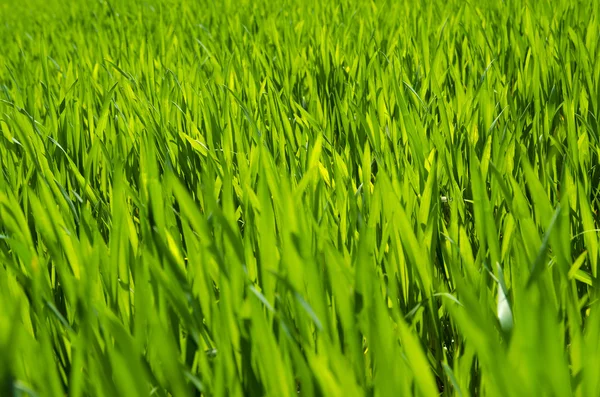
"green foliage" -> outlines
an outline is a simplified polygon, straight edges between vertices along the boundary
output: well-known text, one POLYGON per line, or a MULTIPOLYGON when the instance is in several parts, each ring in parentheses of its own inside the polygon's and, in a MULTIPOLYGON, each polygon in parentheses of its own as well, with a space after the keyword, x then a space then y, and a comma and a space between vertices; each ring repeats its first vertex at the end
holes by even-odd
POLYGON ((591 0, 421 1, 227 0, 213 3, 180 0, 0 1, 0 395, 5 396, 464 396, 600 396, 600 314, 598 295, 600 168, 600 2, 591 0))

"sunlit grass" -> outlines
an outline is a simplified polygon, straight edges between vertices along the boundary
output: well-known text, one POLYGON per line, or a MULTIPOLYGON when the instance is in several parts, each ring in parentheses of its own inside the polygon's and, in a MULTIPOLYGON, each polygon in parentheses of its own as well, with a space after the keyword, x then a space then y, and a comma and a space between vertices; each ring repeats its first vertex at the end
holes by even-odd
POLYGON ((60 1, 0 1, 0 396, 479 396, 600 396, 600 315, 598 297, 600 158, 600 1, 408 1, 404 2, 236 0, 212 3, 177 0, 60 1))

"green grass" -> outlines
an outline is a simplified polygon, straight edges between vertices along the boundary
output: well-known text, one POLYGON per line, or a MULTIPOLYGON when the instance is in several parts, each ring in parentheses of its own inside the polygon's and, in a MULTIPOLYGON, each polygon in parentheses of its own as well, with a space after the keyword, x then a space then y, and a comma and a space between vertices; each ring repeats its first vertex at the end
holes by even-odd
POLYGON ((600 2, 593 0, 417 1, 226 0, 218 3, 177 0, 114 0, 108 1, 0 0, 0 396, 495 396, 600 396, 600 311, 597 292, 600 214, 600 2))

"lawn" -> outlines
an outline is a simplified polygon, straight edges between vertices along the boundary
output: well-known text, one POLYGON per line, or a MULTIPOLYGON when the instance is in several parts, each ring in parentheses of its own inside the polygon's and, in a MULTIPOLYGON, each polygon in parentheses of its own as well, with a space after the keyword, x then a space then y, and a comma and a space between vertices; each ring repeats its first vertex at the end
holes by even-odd
POLYGON ((202 0, 0 0, 0 396, 182 396, 500 396, 600 396, 600 313, 598 272, 600 225, 600 0, 434 0, 378 1, 356 0, 202 0))

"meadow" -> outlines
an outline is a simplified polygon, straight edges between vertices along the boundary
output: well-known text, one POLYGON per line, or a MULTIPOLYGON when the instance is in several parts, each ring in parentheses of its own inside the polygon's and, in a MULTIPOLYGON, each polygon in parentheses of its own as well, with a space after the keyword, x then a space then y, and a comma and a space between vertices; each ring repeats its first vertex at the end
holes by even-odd
POLYGON ((0 396, 182 396, 465 396, 600 396, 600 306, 598 295, 600 168, 600 1, 591 0, 441 0, 379 1, 357 0, 225 0, 217 2, 180 0, 0 1, 0 396))

